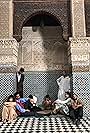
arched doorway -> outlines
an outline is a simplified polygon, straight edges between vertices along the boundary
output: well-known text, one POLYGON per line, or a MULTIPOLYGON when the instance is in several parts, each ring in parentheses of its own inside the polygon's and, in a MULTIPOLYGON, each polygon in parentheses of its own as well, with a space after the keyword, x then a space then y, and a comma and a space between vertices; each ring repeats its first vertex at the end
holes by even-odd
POLYGON ((33 15, 29 18, 27 18, 23 24, 22 33, 22 39, 19 43, 18 63, 18 67, 24 66, 26 72, 25 72, 24 91, 24 95, 26 98, 28 94, 32 94, 37 96, 40 103, 45 95, 48 94, 52 97, 50 98, 56 99, 58 90, 58 86, 57 85, 56 80, 61 74, 62 76, 63 71, 69 72, 68 52, 68 48, 67 41, 66 42, 63 38, 63 31, 62 27, 60 23, 56 17, 48 13, 44 12, 40 12, 33 15))

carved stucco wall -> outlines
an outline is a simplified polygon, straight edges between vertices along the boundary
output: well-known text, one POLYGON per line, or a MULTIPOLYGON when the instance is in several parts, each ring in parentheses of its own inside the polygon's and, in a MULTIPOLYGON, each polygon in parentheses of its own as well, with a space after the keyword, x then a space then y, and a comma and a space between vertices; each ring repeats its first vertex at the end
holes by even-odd
POLYGON ((76 38, 72 38, 68 39, 70 40, 71 53, 72 67, 73 72, 88 72, 89 71, 90 61, 90 38, 84 37, 80 37, 76 38))
POLYGON ((9 72, 15 72, 16 70, 17 63, 18 49, 18 44, 16 40, 14 39, 0 39, 0 73, 9 72))
POLYGON ((9 36, 9 1, 8 0, 6 1, 0 1, 0 38, 8 38, 9 36))
POLYGON ((14 1, 14 31, 13 36, 19 41, 20 41, 22 34, 22 28, 24 23, 33 16, 41 12, 49 14, 53 16, 58 20, 62 27, 63 31, 63 37, 66 39, 68 39, 68 37, 70 34, 71 29, 70 28, 70 2, 69 0, 59 1, 46 1, 48 2, 42 1, 32 1, 28 0, 27 2, 23 1, 24 2, 20 1, 16 0, 18 1, 14 1))
POLYGON ((67 49, 67 43, 63 40, 62 36, 61 27, 45 27, 42 29, 39 27, 37 27, 37 31, 35 32, 32 31, 32 27, 23 27, 22 32, 22 39, 19 46, 18 67, 22 66, 24 67, 26 71, 35 71, 52 70, 64 70, 66 65, 68 64, 67 49))
POLYGON ((85 19, 84 4, 84 0, 71 0, 71 7, 72 11, 71 9, 72 17, 72 28, 73 34, 72 32, 73 36, 74 37, 85 37, 86 35, 85 19))
POLYGON ((13 34, 13 5, 12 1, 14 0, 0 0, 0 37, 1 39, 6 38, 4 39, 8 38, 12 38, 13 34))

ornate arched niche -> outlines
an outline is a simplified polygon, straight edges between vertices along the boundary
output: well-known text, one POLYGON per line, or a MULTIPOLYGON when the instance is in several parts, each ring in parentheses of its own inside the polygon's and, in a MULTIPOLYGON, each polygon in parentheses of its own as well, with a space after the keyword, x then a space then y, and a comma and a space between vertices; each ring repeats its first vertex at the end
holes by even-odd
POLYGON ((27 21, 28 17, 30 19, 31 17, 39 12, 44 12, 51 15, 55 17, 61 25, 63 30, 63 38, 66 40, 68 40, 68 38, 71 34, 71 28, 70 28, 71 26, 70 21, 71 23, 70 14, 70 0, 66 0, 60 1, 56 0, 52 2, 53 1, 48 0, 44 1, 46 0, 40 0, 36 1, 32 0, 33 1, 29 0, 23 0, 25 1, 19 0, 15 0, 13 1, 14 5, 14 13, 12 14, 14 14, 13 18, 14 16, 13 26, 14 24, 13 37, 19 42, 22 38, 22 30, 24 22, 27 21))
POLYGON ((24 21, 22 31, 22 39, 19 43, 19 51, 18 66, 22 66, 23 65, 27 71, 31 70, 32 71, 39 71, 56 70, 61 70, 65 69, 65 64, 68 64, 67 49, 67 42, 63 37, 63 30, 61 25, 57 19, 53 16, 47 13, 43 12, 39 12, 38 14, 34 14, 31 18, 28 18, 28 19, 24 21))

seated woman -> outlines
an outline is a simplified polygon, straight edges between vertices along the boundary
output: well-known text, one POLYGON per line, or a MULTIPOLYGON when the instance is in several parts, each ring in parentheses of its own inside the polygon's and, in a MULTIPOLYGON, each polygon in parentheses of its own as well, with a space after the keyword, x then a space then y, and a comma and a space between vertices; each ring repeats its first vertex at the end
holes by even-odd
POLYGON ((12 95, 11 94, 8 98, 7 102, 4 103, 2 113, 2 120, 5 124, 6 121, 12 122, 15 118, 16 120, 17 115, 16 110, 15 106, 16 108, 16 103, 14 99, 14 96, 12 95))
POLYGON ((65 92, 65 100, 63 101, 59 99, 58 99, 55 101, 54 101, 53 105, 54 103, 55 107, 53 111, 54 114, 57 114, 59 112, 64 114, 69 115, 69 107, 67 106, 70 106, 72 101, 71 98, 71 93, 69 92, 65 92))
POLYGON ((73 100, 72 104, 69 108, 69 115, 73 122, 75 124, 79 125, 80 124, 80 120, 83 116, 83 104, 81 100, 79 99, 77 95, 73 95, 72 100, 73 100))
POLYGON ((52 108, 52 103, 51 99, 49 95, 46 95, 44 98, 43 102, 42 103, 43 109, 46 110, 51 110, 52 108))

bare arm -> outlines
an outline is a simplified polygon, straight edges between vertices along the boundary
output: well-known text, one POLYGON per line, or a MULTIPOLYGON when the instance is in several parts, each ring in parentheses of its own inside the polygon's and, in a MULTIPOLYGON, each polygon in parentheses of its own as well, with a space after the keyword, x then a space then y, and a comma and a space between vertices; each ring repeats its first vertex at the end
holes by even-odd
POLYGON ((60 104, 58 103, 64 104, 68 103, 71 99, 72 98, 68 98, 68 99, 64 101, 58 99, 53 103, 57 103, 60 104))

